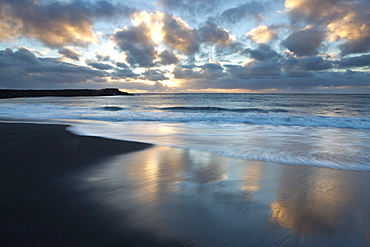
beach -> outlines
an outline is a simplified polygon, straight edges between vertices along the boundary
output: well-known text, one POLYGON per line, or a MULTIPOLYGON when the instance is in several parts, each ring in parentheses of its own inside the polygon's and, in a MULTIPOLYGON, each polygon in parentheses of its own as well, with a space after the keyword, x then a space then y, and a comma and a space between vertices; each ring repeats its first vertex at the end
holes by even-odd
POLYGON ((1 217, 0 246, 7 246, 370 246, 370 196, 368 192, 370 185, 370 173, 365 171, 349 171, 315 167, 285 165, 260 161, 234 159, 207 152, 137 143, 74 135, 66 131, 66 125, 49 124, 0 123, 1 165, 1 217))

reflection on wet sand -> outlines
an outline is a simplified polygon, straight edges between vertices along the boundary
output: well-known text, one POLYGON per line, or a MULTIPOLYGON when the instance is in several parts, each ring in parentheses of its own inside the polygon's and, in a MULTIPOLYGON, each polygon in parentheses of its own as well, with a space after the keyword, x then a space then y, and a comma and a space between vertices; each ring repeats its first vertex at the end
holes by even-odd
POLYGON ((185 245, 210 246, 272 246, 277 245, 298 246, 350 246, 369 246, 370 218, 368 211, 370 204, 369 196, 366 190, 370 184, 370 174, 366 172, 351 172, 319 168, 281 165, 254 161, 237 160, 203 152, 156 146, 142 151, 117 156, 101 164, 100 168, 88 171, 81 181, 81 188, 90 188, 91 200, 117 214, 117 224, 128 224, 134 228, 148 230, 160 238, 181 240, 185 245), (124 218, 124 222, 118 222, 124 218))
POLYGON ((291 238, 285 240, 285 244, 294 245, 312 246, 316 243, 321 242, 321 246, 327 246, 336 243, 340 246, 368 246, 370 243, 366 233, 369 229, 369 212, 364 207, 369 207, 369 196, 363 191, 359 191, 369 186, 369 174, 365 172, 348 172, 339 170, 327 169, 319 169, 310 167, 286 166, 282 166, 282 171, 279 183, 279 188, 276 196, 276 200, 271 203, 271 221, 276 224, 285 228, 290 232, 291 238))

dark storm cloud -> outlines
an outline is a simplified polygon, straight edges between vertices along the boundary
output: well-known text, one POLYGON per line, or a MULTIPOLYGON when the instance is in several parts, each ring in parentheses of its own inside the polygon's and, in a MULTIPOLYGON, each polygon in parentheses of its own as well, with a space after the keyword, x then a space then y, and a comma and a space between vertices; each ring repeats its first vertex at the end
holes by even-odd
POLYGON ((87 61, 86 64, 96 69, 101 70, 109 70, 113 68, 114 67, 108 64, 98 62, 90 60, 91 61, 87 61))
POLYGON ((153 70, 148 70, 143 73, 142 72, 141 78, 146 80, 153 81, 158 81, 165 80, 169 79, 164 75, 164 72, 160 70, 156 70, 152 69, 153 70))
POLYGON ((286 39, 282 41, 282 45, 287 48, 297 56, 305 56, 316 55, 320 51, 318 51, 322 44, 325 39, 325 32, 313 27, 308 28, 296 31, 289 35, 286 39))
POLYGON ((359 67, 370 66, 370 55, 362 55, 360 56, 347 58, 343 58, 340 60, 335 62, 338 66, 343 68, 350 67, 359 67))
POLYGON ((213 78, 211 79, 218 77, 223 77, 224 75, 224 69, 220 64, 214 63, 206 63, 203 65, 199 67, 201 68, 200 73, 201 73, 203 77, 208 78, 213 78))
POLYGON ((179 59, 174 52, 166 49, 167 50, 162 51, 158 56, 160 60, 160 64, 164 65, 177 64, 179 61, 179 59))
POLYGON ((76 61, 79 60, 82 55, 83 54, 81 54, 70 48, 65 47, 60 49, 59 48, 58 52, 66 57, 76 61))
POLYGON ((0 0, 0 18, 3 22, 0 26, 0 40, 11 40, 18 37, 31 37, 40 41, 50 47, 62 47, 66 45, 85 45, 90 42, 95 41, 96 37, 91 29, 96 18, 105 17, 111 18, 119 13, 128 13, 133 11, 129 8, 124 6, 114 6, 110 3, 102 0, 95 3, 77 0, 73 1, 57 1, 41 2, 30 0, 0 0))
POLYGON ((111 60, 110 56, 108 55, 102 54, 98 54, 97 53, 96 58, 98 61, 110 62, 111 60))
POLYGON ((1 68, 15 66, 21 66, 25 64, 34 65, 38 65, 40 62, 32 52, 31 52, 27 49, 23 48, 19 48, 18 51, 14 52, 10 49, 9 48, 4 50, 0 51, 0 66, 1 68))
POLYGON ((298 58, 290 57, 284 61, 284 65, 286 70, 291 70, 289 71, 296 70, 317 71, 320 71, 327 70, 333 67, 333 62, 328 60, 326 60, 321 57, 320 57, 312 56, 314 57, 298 58))
POLYGON ((259 20, 263 17, 260 15, 268 10, 268 8, 265 3, 263 3, 255 1, 251 1, 249 2, 248 2, 226 10, 221 13, 221 18, 227 22, 232 23, 236 23, 244 20, 251 17, 256 18, 254 19, 259 20))
POLYGON ((113 80, 130 79, 130 78, 133 79, 138 78, 139 75, 134 73, 132 70, 127 67, 126 68, 120 67, 122 68, 116 69, 111 73, 111 79, 113 80))
POLYGON ((117 31, 115 33, 112 38, 115 43, 117 44, 121 51, 126 52, 126 60, 131 66, 150 67, 155 66, 153 61, 157 56, 157 52, 155 48, 153 41, 150 36, 150 30, 148 26, 143 22, 140 25, 117 31))
POLYGON ((202 42, 221 45, 222 46, 226 46, 230 45, 233 41, 229 32, 217 25, 212 22, 208 21, 198 29, 198 33, 202 42))
MULTIPOLYGON (((339 47, 343 56, 354 53, 360 53, 369 52, 370 50, 370 33, 368 33, 366 33, 362 38, 355 40, 348 40, 343 44, 339 45, 339 47)), ((369 32, 370 32, 370 24, 369 26, 369 32)))
POLYGON ((224 66, 227 67, 227 71, 233 78, 242 79, 259 78, 280 76, 281 70, 282 68, 280 63, 278 62, 259 62, 255 61, 250 63, 246 66, 232 65, 224 66))
POLYGON ((351 74, 339 72, 322 73, 303 71, 296 71, 279 73, 272 77, 258 76, 251 77, 249 74, 249 69, 241 66, 234 65, 226 67, 230 73, 228 76, 218 78, 214 78, 211 80, 204 78, 189 79, 184 82, 184 87, 195 89, 207 89, 211 88, 226 89, 268 90, 272 90, 276 92, 305 92, 325 90, 339 90, 340 87, 367 87, 368 85, 369 76, 365 73, 355 73, 351 74))
POLYGON ((279 54, 268 45, 264 44, 260 44, 257 49, 252 49, 248 48, 244 50, 241 54, 249 55, 249 57, 255 59, 259 61, 272 61, 280 59, 282 56, 279 54))
POLYGON ((81 66, 74 65, 69 63, 62 62, 49 58, 38 58, 30 51, 24 48, 20 48, 16 51, 12 51, 11 49, 7 49, 0 51, 0 87, 9 88, 22 88, 53 87, 59 84, 70 84, 91 81, 105 77, 106 73, 81 66))
POLYGON ((128 68, 128 65, 125 63, 120 62, 116 62, 116 66, 120 68, 128 68))
POLYGON ((286 70, 284 73, 285 76, 289 78, 302 78, 311 77, 315 77, 315 73, 309 71, 299 70, 286 70))
MULTIPOLYGON (((184 87, 195 89, 208 89, 212 88, 225 89, 273 90, 292 91, 320 90, 318 88, 355 87, 364 87, 368 85, 369 76, 365 73, 351 72, 328 72, 333 66, 333 62, 317 56, 299 58, 293 57, 285 57, 275 54, 275 60, 267 60, 268 56, 259 55, 254 55, 256 60, 249 62, 243 66, 228 64, 222 65, 215 63, 207 63, 202 66, 197 66, 177 67, 174 72, 177 79, 183 79, 184 87)), ((259 49, 253 50, 254 52, 262 50, 274 53, 265 45, 260 45, 259 49)))
POLYGON ((225 47, 226 46, 216 46, 214 50, 215 54, 218 56, 224 56, 233 55, 241 53, 244 49, 245 46, 244 43, 237 41, 233 41, 231 44, 225 47))
POLYGON ((202 78, 202 74, 198 71, 194 70, 194 67, 190 66, 185 66, 177 65, 173 71, 173 75, 174 75, 176 79, 189 79, 202 78))

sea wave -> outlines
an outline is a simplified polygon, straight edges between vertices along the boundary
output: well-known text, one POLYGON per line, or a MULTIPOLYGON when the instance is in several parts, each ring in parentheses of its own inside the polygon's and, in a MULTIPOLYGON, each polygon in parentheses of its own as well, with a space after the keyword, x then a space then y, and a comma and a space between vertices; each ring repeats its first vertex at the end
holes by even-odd
POLYGON ((85 119, 117 122, 132 121, 164 122, 173 123, 179 122, 180 123, 192 122, 209 123, 239 123, 259 125, 292 126, 323 127, 345 128, 364 129, 370 129, 370 118, 366 117, 340 117, 318 116, 295 115, 283 114, 269 114, 247 113, 241 114, 233 112, 234 113, 225 113, 219 112, 211 114, 208 112, 204 113, 200 112, 189 112, 185 113, 177 112, 161 112, 129 111, 121 112, 118 114, 95 114, 84 115, 85 119))
POLYGON ((116 111, 127 110, 130 108, 126 108, 115 106, 105 106, 103 107, 97 108, 98 110, 111 111, 116 111))
POLYGON ((362 117, 364 118, 346 117, 339 117, 317 116, 291 115, 272 115, 266 116, 256 115, 247 119, 244 123, 263 125, 273 125, 296 126, 323 127, 347 128, 364 129, 370 129, 370 118, 362 117))
POLYGON ((246 112, 267 113, 279 113, 277 112, 285 113, 289 112, 288 110, 284 109, 270 109, 250 108, 232 108, 212 107, 165 107, 161 108, 157 108, 160 110, 169 111, 182 111, 203 112, 239 112, 241 113, 246 112))
POLYGON ((315 166, 337 169, 370 171, 370 139, 369 130, 343 129, 335 128, 325 129, 320 127, 282 126, 266 126, 235 124, 228 124, 222 125, 216 124, 184 123, 157 123, 140 122, 128 123, 88 124, 80 124, 69 127, 69 131, 81 135, 89 135, 121 140, 142 142, 185 149, 216 153, 228 157, 247 160, 255 160, 292 165, 315 166))
POLYGON ((9 117, 32 118, 55 119, 76 119, 106 121, 119 122, 135 122, 139 121, 171 123, 184 123, 191 122, 229 124, 240 123, 244 124, 282 126, 330 127, 337 128, 370 129, 370 117, 321 116, 317 115, 295 115, 290 112, 284 112, 284 109, 276 108, 267 109, 259 108, 233 108, 211 107, 165 107, 148 110, 140 107, 130 107, 114 105, 108 105, 94 108, 86 107, 51 105, 47 104, 42 107, 33 104, 21 105, 7 105, 2 105, 1 114, 9 117))

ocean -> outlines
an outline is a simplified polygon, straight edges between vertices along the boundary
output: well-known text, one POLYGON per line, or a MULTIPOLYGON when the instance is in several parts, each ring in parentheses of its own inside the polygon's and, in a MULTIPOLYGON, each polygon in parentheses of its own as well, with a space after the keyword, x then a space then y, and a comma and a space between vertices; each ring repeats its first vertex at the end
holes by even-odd
POLYGON ((337 169, 370 171, 370 95, 308 94, 138 94, 134 96, 78 97, 53 97, 0 99, 0 115, 8 117, 49 120, 53 119, 74 120, 68 130, 78 135, 99 136, 113 139, 135 141, 180 148, 215 153, 238 159, 257 160, 293 165, 315 166, 337 169))

